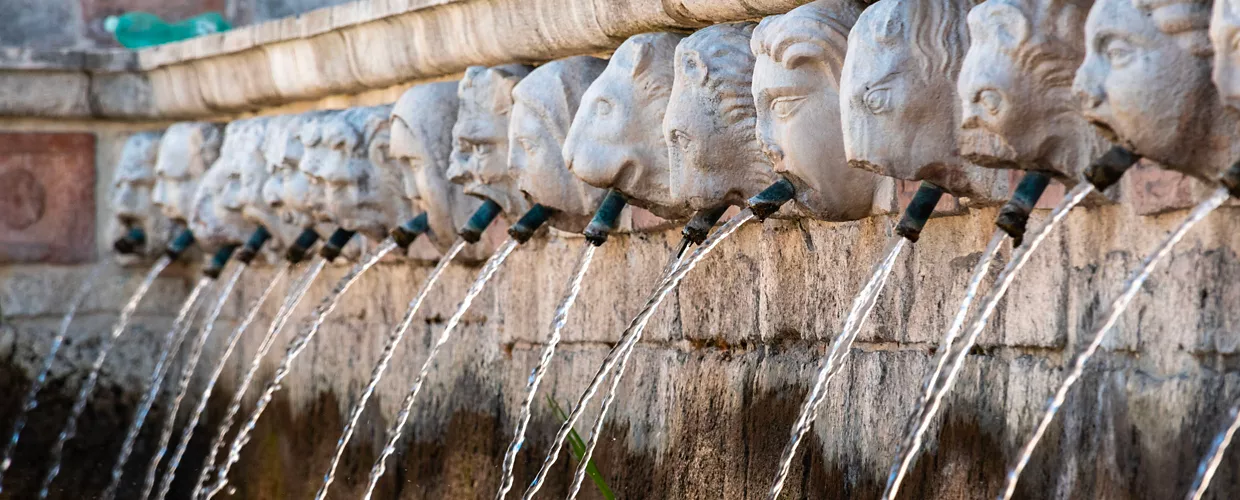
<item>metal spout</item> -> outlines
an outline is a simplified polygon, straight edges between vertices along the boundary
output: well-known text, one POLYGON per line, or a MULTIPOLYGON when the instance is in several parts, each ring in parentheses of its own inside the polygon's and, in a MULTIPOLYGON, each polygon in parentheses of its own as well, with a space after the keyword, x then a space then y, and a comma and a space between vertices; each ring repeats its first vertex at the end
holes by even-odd
POLYGON ((491 200, 486 200, 475 212, 467 222, 465 226, 458 230, 458 235, 463 239, 471 244, 478 242, 481 238, 482 234, 501 212, 502 208, 495 202, 491 200))
POLYGON ((748 200, 749 207, 752 212, 759 222, 763 221, 768 217, 777 212, 781 207, 795 196, 795 186, 785 178, 781 177, 780 179, 758 194, 748 200))
POLYGON ((1085 179, 1092 184, 1100 192, 1104 191, 1119 181, 1127 170, 1140 160, 1141 156, 1119 146, 1115 146, 1091 163, 1084 173, 1085 179))
POLYGON ((305 228, 290 247, 285 251, 285 259, 292 264, 296 264, 305 259, 310 249, 320 238, 319 234, 312 228, 305 228))
POLYGON ((1014 246, 1020 246, 1024 236, 1030 213, 1048 186, 1051 179, 1049 175, 1036 171, 1028 171, 1018 185, 1012 198, 1002 207, 996 220, 996 225, 1010 236, 1014 242, 1014 246))
POLYGON ((221 248, 216 252, 207 266, 203 271, 204 276, 214 280, 218 278, 234 253, 238 249, 239 245, 228 245, 221 248))
POLYGON ((917 242, 924 227, 944 192, 941 188, 931 183, 923 181, 910 204, 906 208, 902 217, 895 230, 897 234, 913 243, 917 242))
POLYGON ((187 228, 181 230, 165 250, 166 255, 172 260, 176 260, 190 247, 194 244, 195 240, 194 236, 191 230, 187 228))
POLYGON ((320 255, 328 262, 334 261, 341 253, 345 247, 355 234, 355 231, 343 229, 337 229, 329 238, 320 251, 320 255))
POLYGON ((251 263, 261 249, 270 239, 272 235, 265 227, 260 224, 245 244, 237 251, 236 259, 243 264, 248 265, 251 263))
POLYGON ((722 217, 729 207, 728 205, 722 205, 717 207, 700 211, 695 214, 686 225, 682 231, 684 239, 694 244, 700 245, 709 235, 714 226, 722 217))
POLYGON ((1220 180, 1222 184, 1226 187, 1233 198, 1240 198, 1240 161, 1232 164, 1223 174, 1220 180))
POLYGON ((534 234, 548 219, 553 213, 553 209, 548 208, 540 204, 536 204, 520 218, 517 223, 512 225, 508 230, 508 234, 515 240, 521 243, 527 242, 534 234))
POLYGON ((402 249, 407 249, 416 239, 429 230, 429 223, 428 214, 424 212, 389 231, 389 235, 398 246, 402 249))
POLYGON ((113 249, 120 254, 132 254, 137 252, 145 245, 146 241, 145 233, 142 228, 135 227, 129 229, 126 234, 116 240, 113 245, 113 249))
POLYGON ((597 247, 603 245, 607 240, 611 232, 615 230, 620 215, 627 202, 626 197, 616 189, 611 189, 606 196, 589 224, 583 233, 587 241, 597 247))

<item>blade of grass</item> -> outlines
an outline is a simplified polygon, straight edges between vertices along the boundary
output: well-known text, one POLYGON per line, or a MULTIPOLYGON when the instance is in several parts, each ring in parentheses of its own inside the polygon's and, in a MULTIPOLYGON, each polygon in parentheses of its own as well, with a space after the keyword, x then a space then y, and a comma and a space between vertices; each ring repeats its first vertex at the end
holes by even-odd
MULTIPOLYGON (((606 500, 614 500, 615 496, 598 470, 594 461, 591 459, 587 465, 587 474, 606 500)), ((575 429, 570 429, 570 433, 568 437, 573 458, 579 460, 585 449, 585 444, 575 429)), ((553 411, 561 421, 567 421, 568 416, 559 404, 549 395, 547 395, 547 400, 553 411)))

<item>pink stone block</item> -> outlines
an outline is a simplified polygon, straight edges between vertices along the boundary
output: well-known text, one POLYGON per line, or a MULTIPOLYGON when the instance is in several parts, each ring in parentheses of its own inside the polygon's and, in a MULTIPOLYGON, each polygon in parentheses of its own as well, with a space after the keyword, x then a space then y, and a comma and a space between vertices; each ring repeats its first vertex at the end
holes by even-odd
POLYGON ((95 138, 93 134, 73 133, 2 133, 0 137, 0 263, 45 263, 68 264, 92 261, 95 256, 95 138))

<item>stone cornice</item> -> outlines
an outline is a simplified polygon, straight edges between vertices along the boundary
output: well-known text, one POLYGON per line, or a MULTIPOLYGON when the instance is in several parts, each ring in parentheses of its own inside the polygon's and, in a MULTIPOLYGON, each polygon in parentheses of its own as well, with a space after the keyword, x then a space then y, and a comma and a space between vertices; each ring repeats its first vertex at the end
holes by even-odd
POLYGON ((239 28, 228 32, 137 51, 73 52, 37 52, 0 48, 0 116, 119 119, 196 119, 229 115, 331 96, 353 94, 455 74, 472 65, 491 65, 514 62, 540 62, 571 55, 597 53, 612 49, 630 35, 648 31, 696 28, 713 23, 750 19, 789 10, 807 0, 365 0, 311 11, 301 15, 239 28))

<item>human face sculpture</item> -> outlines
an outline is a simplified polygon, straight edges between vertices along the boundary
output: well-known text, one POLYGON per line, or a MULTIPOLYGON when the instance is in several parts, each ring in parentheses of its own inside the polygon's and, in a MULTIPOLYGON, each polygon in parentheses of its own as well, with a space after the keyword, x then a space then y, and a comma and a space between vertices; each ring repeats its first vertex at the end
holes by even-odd
POLYGON ((242 182, 243 171, 252 168, 264 168, 265 160, 261 149, 268 121, 265 117, 231 122, 225 129, 225 134, 219 157, 198 185, 193 204, 194 208, 189 224, 199 242, 208 248, 218 248, 223 246, 244 244, 258 226, 243 215, 242 182))
POLYGON ((847 45, 847 32, 860 14, 860 8, 851 1, 822 0, 796 8, 786 14, 765 18, 754 33, 751 48, 756 57, 752 91, 756 107, 758 141, 777 172, 796 185, 795 203, 815 218, 826 220, 855 220, 869 215, 879 178, 875 174, 848 167, 845 155, 840 118, 839 75, 847 45))
POLYGON ((154 168, 162 132, 144 132, 132 135, 126 142, 122 150, 120 160, 115 168, 109 207, 113 218, 108 233, 110 242, 125 236, 131 229, 142 229, 146 241, 137 254, 117 255, 117 259, 123 266, 146 260, 162 253, 171 236, 171 223, 152 202, 152 189, 155 182, 154 168))
POLYGON ((300 156, 300 143, 291 140, 295 135, 295 126, 300 126, 300 117, 295 115, 284 115, 267 118, 261 149, 261 161, 249 162, 241 165, 238 194, 242 216, 252 224, 266 228, 272 237, 264 246, 262 251, 269 262, 276 262, 309 224, 307 218, 290 210, 283 200, 282 190, 287 177, 295 173, 300 156))
POLYGON ((335 115, 324 124, 322 139, 317 149, 322 152, 323 163, 311 175, 312 184, 323 184, 326 197, 326 213, 331 220, 344 228, 357 231, 373 241, 386 239, 388 230, 412 217, 412 211, 404 199, 403 167, 389 152, 389 125, 390 105, 364 108, 352 108, 335 115))
POLYGON ((665 219, 680 219, 690 216, 688 207, 674 201, 671 195, 668 149, 661 130, 674 78, 674 56, 676 46, 683 36, 670 33, 647 33, 632 36, 617 48, 606 68, 587 88, 564 142, 563 155, 566 168, 583 181, 596 187, 617 189, 627 197, 630 204, 646 209, 665 219))
POLYGON ((606 194, 605 190, 586 184, 567 170, 563 158, 563 143, 586 89, 606 67, 606 61, 594 57, 580 56, 550 62, 535 69, 514 88, 510 123, 508 164, 510 174, 529 201, 555 210, 547 222, 554 228, 575 233, 583 231, 606 194))
POLYGON ((1223 104, 1232 111, 1240 112, 1240 0, 1214 0, 1209 32, 1214 51, 1213 62, 1213 79, 1223 104))
MULTIPOLYGON (((458 111, 457 82, 441 82, 416 86, 405 93, 393 107, 391 131, 391 154, 406 164, 404 195, 415 209, 427 213, 430 229, 427 236, 440 252, 446 251, 457 239, 457 230, 464 225, 481 204, 481 199, 465 195, 462 187, 449 181, 447 173, 452 146, 452 128, 456 121, 458 111)), ((464 253, 476 253, 478 245, 472 245, 464 253)))
POLYGON ((776 177, 754 134, 756 115, 751 88, 754 58, 748 47, 754 23, 717 24, 700 30, 679 42, 675 54, 675 77, 668 107, 663 124, 663 133, 668 146, 673 196, 694 210, 704 210, 726 204, 744 206, 749 198, 774 182, 776 177))
POLYGON ((886 176, 906 180, 930 182, 957 196, 980 200, 993 200, 996 174, 967 163, 957 152, 956 137, 960 112, 955 91, 956 76, 968 42, 965 19, 971 0, 914 1, 881 0, 864 11, 848 37, 848 50, 841 77, 840 103, 845 151, 850 165, 886 176))
POLYGON ((959 144, 963 156, 982 166, 1046 171, 1073 185, 1085 166, 1111 146, 1081 115, 1078 102, 1071 90, 1071 81, 1084 56, 1084 21, 1092 0, 988 0, 969 11, 968 22, 971 44, 962 65, 957 87, 963 112, 959 144))
POLYGON ((152 201, 166 217, 179 224, 187 224, 193 211, 193 204, 198 181, 219 156, 223 135, 221 127, 211 123, 196 122, 192 123, 177 123, 168 128, 161 140, 155 168, 156 181, 152 193, 152 201))
POLYGON ((1082 101, 1084 115, 1114 141, 1132 151, 1170 168, 1212 182, 1235 158, 1235 121, 1226 117, 1211 79, 1211 50, 1206 29, 1210 3, 1204 0, 1186 0, 1149 6, 1142 0, 1097 0, 1086 20, 1086 57, 1075 76, 1074 87, 1082 101))
POLYGON ((500 205, 507 217, 514 221, 532 207, 520 191, 507 165, 509 147, 508 130, 512 104, 512 88, 533 69, 519 64, 491 68, 476 66, 468 69, 458 88, 460 106, 457 121, 453 129, 453 148, 448 176, 451 181, 463 185, 465 194, 490 200, 500 205))
POLYGON ((315 179, 321 179, 328 163, 332 161, 338 161, 343 155, 331 147, 325 137, 329 124, 342 111, 326 111, 307 117, 298 131, 297 138, 302 148, 301 159, 298 170, 299 175, 286 180, 284 184, 284 200, 292 210, 308 215, 313 225, 330 224, 332 220, 327 213, 326 194, 326 186, 321 182, 314 182, 315 179))

